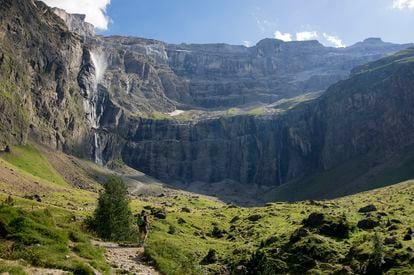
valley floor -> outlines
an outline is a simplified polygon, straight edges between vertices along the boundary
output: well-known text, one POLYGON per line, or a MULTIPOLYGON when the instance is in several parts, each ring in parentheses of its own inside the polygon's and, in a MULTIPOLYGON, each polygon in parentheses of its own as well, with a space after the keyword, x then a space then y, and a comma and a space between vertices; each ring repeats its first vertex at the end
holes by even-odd
POLYGON ((233 271, 239 274, 380 274, 375 272, 391 274, 414 274, 414 268, 414 206, 414 182, 410 181, 364 193, 329 201, 306 201, 295 203, 270 203, 263 207, 243 208, 221 202, 213 198, 173 189, 122 164, 113 165, 112 171, 89 162, 33 145, 13 147, 12 152, 0 156, 0 219, 0 273, 5 272, 12 274, 35 274, 33 267, 41 271, 54 270, 76 273, 80 271, 107 274, 119 272, 129 272, 139 274, 158 274, 148 263, 153 264, 159 272, 167 274, 228 274, 233 271), (94 210, 101 185, 112 174, 121 175, 130 187, 132 212, 136 213, 144 209, 150 212, 150 235, 144 251, 133 244, 117 244, 94 241, 95 237, 84 229, 83 221, 94 210))

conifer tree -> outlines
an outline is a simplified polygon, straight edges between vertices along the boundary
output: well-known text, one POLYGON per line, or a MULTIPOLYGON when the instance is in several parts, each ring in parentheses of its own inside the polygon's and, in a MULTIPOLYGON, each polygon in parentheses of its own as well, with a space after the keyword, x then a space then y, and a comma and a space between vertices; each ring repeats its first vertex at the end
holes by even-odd
POLYGON ((127 187, 123 180, 114 176, 113 178, 109 179, 105 186, 104 192, 101 193, 98 201, 98 205, 90 222, 91 227, 98 233, 101 238, 108 240, 123 241, 131 238, 133 219, 132 213, 129 206, 129 200, 127 194, 127 187))

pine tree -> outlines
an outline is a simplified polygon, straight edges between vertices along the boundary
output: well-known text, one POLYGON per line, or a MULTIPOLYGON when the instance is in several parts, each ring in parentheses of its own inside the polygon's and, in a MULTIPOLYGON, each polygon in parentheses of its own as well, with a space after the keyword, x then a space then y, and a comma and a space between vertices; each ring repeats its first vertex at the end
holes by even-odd
POLYGON ((90 222, 89 223, 92 228, 98 233, 101 238, 108 240, 123 241, 131 239, 132 233, 133 216, 129 206, 129 200, 127 196, 127 188, 122 179, 113 176, 105 185, 105 190, 100 195, 98 201, 98 205, 90 222))

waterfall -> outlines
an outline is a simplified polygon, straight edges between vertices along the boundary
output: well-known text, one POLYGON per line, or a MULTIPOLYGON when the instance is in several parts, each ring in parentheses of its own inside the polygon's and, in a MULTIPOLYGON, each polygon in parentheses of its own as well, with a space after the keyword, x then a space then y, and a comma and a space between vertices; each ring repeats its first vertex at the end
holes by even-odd
POLYGON ((94 159, 95 163, 100 164, 98 165, 103 165, 103 160, 102 153, 100 149, 100 139, 98 134, 95 130, 94 135, 94 159))
POLYGON ((91 64, 94 68, 94 74, 91 76, 94 78, 88 78, 90 83, 86 89, 86 94, 87 96, 84 100, 83 105, 90 127, 94 130, 93 137, 93 154, 94 160, 97 164, 102 165, 104 164, 101 147, 102 145, 99 137, 98 130, 100 127, 99 122, 101 116, 103 112, 103 106, 100 106, 99 84, 103 82, 106 70, 108 65, 106 56, 100 49, 96 49, 91 51, 90 52, 90 56, 91 64))
POLYGON ((282 130, 280 130, 279 137, 279 144, 278 161, 278 177, 279 185, 283 184, 282 183, 282 161, 283 143, 283 139, 282 130))
POLYGON ((99 50, 95 50, 90 52, 91 59, 93 64, 95 68, 95 85, 97 86, 103 79, 108 65, 107 63, 107 59, 105 55, 102 51, 99 50))

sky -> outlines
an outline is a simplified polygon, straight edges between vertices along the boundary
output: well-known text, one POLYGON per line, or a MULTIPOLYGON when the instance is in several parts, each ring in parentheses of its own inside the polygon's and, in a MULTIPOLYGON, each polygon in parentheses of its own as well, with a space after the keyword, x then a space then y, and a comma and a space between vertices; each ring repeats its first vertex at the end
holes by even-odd
POLYGON ((126 35, 157 39, 170 43, 225 43, 250 46, 254 45, 263 38, 275 38, 287 41, 315 39, 328 46, 339 47, 348 46, 369 37, 380 37, 385 41, 400 43, 414 42, 414 0, 42 0, 51 6, 60 7, 71 13, 84 13, 88 22, 94 24, 99 34, 108 35, 126 35))

